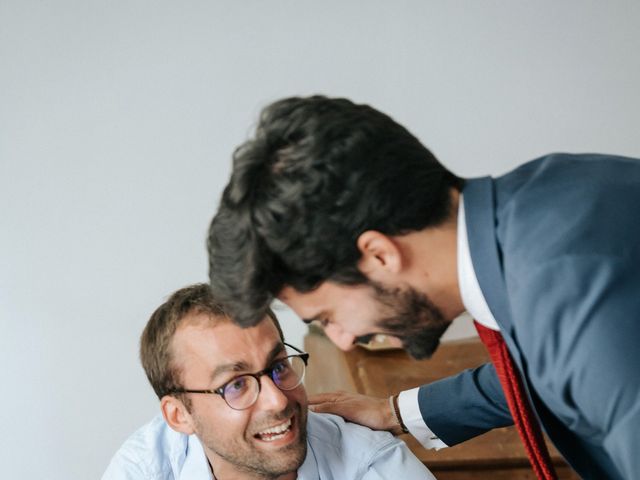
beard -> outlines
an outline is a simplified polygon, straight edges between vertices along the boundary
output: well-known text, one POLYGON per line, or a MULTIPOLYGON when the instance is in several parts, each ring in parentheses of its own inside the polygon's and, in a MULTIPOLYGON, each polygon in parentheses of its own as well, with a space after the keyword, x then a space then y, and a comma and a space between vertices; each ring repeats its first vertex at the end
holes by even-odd
MULTIPOLYGON (((196 418, 196 429, 199 439, 205 447, 234 468, 238 472, 245 472, 257 477, 267 479, 275 479, 285 474, 297 471, 304 461, 307 453, 306 430, 307 412, 299 403, 294 406, 289 406, 279 414, 261 419, 260 424, 265 425, 272 424, 289 418, 295 409, 297 412, 296 419, 299 434, 296 442, 283 447, 276 451, 264 451, 256 447, 251 441, 259 441, 251 436, 247 439, 241 435, 224 438, 224 434, 214 425, 203 428, 205 423, 196 418)), ((257 430, 259 428, 251 428, 247 431, 257 430)))
POLYGON ((441 337, 449 326, 451 322, 446 319, 438 307, 424 294, 411 287, 389 289, 377 283, 371 282, 375 298, 383 307, 386 315, 376 323, 383 333, 394 336, 400 339, 405 350, 415 359, 422 359, 431 357, 439 345, 441 337))

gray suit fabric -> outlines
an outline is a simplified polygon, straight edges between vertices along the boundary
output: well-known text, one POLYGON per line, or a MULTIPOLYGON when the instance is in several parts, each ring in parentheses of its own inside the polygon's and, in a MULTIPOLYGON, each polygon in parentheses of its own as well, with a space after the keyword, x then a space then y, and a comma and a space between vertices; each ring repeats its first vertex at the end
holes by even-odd
MULTIPOLYGON (((640 477, 640 160, 615 156, 554 154, 534 160, 499 178, 469 179, 463 191, 471 259, 482 291, 525 382, 530 399, 545 432, 577 472, 584 478, 628 479, 640 477)), ((453 445, 497 427, 513 423, 493 367, 486 365, 422 387, 419 393, 420 410, 426 423, 446 444, 453 445)))

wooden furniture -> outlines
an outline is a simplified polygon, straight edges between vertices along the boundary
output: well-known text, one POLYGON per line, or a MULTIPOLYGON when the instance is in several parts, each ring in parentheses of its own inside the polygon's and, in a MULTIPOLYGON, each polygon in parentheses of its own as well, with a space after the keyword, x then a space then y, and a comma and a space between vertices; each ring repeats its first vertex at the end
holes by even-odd
MULTIPOLYGON (((468 368, 472 368, 488 361, 488 354, 478 339, 455 341, 442 344, 430 360, 415 361, 402 350, 371 351, 360 347, 348 352, 338 350, 318 328, 311 328, 305 339, 305 349, 311 355, 305 382, 308 394, 341 390, 383 397, 451 375, 468 368)), ((494 430, 456 446, 439 450, 426 450, 410 435, 400 436, 418 458, 426 464, 439 480, 451 480, 489 479, 496 480, 534 480, 535 476, 531 468, 515 427, 509 427, 494 430)), ((560 479, 580 479, 568 466, 554 447, 548 442, 556 470, 560 479)))

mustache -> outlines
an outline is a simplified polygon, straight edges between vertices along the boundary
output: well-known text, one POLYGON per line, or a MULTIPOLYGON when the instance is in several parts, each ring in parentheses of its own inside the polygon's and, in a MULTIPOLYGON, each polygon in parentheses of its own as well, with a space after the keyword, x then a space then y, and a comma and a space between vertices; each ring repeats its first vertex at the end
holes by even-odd
POLYGON ((378 303, 383 317, 374 322, 376 331, 355 337, 354 343, 368 344, 376 335, 383 335, 392 336, 400 340, 403 348, 410 356, 416 359, 430 358, 440 345, 440 339, 449 326, 451 322, 446 319, 440 309, 424 293, 412 288, 388 288, 376 282, 367 283, 373 288, 375 299, 378 303))
POLYGON ((380 332, 362 335, 355 338, 353 344, 367 344, 373 340, 377 335, 383 335, 396 337, 401 341, 403 349, 412 357, 418 360, 430 358, 437 349, 440 344, 440 339, 450 324, 445 321, 440 322, 427 326, 423 325, 407 324, 406 319, 401 319, 395 317, 383 319, 379 322, 379 326, 385 328, 385 333, 380 332))
POLYGON ((275 423, 284 421, 292 417, 296 413, 301 410, 299 405, 288 404, 282 411, 275 414, 268 415, 268 416, 260 420, 260 425, 254 427, 252 430, 254 430, 253 434, 260 432, 270 427, 275 423))

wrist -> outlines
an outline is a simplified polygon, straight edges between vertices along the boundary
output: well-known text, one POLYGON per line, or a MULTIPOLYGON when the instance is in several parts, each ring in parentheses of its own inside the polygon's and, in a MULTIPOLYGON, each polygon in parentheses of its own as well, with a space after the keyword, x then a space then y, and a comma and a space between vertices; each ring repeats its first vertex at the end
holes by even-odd
POLYGON ((409 433, 409 432, 402 419, 400 411, 398 405, 398 395, 393 395, 388 398, 388 406, 391 418, 390 417, 390 421, 392 426, 388 430, 395 435, 398 435, 404 433, 409 433))

